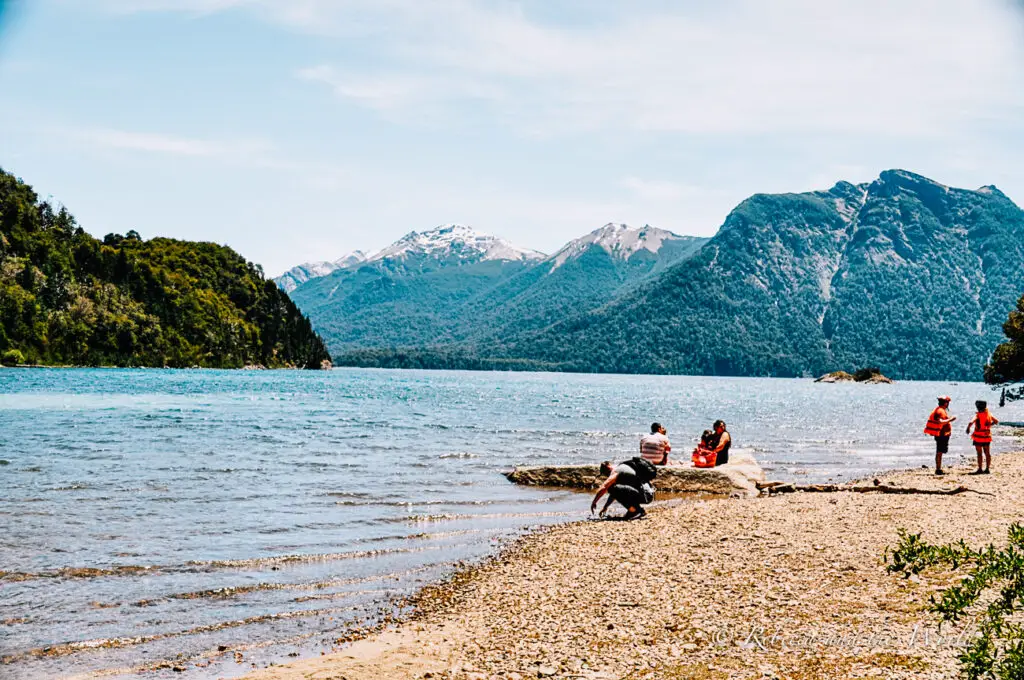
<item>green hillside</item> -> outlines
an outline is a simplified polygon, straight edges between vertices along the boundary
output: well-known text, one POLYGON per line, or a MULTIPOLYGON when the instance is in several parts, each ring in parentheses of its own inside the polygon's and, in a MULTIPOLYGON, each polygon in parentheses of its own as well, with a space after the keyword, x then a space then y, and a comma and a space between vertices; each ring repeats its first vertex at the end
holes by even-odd
POLYGON ((215 244, 159 238, 144 240, 132 231, 126 236, 110 234, 101 242, 83 231, 64 208, 57 211, 20 180, 0 169, 0 356, 8 363, 105 366, 151 366, 233 368, 251 364, 316 368, 330 358, 321 339, 288 297, 255 266, 229 248, 215 244))
POLYGON ((616 257, 601 246, 592 244, 562 260, 552 257, 492 290, 483 299, 475 299, 465 312, 461 335, 466 351, 476 351, 476 347, 504 341, 559 322, 567 318, 605 305, 676 263, 694 255, 709 239, 696 237, 676 237, 665 241, 657 253, 644 249, 639 250, 628 257, 616 257))

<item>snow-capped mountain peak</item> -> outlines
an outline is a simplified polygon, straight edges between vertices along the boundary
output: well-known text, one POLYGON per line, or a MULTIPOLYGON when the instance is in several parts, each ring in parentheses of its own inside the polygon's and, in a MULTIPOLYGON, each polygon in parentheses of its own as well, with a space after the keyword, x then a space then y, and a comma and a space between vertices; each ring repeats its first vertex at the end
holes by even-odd
POLYGON ((477 231, 465 225, 453 224, 446 224, 424 232, 412 232, 382 250, 375 253, 368 258, 370 262, 388 259, 404 259, 411 255, 428 256, 441 259, 454 257, 461 261, 501 260, 506 261, 530 261, 544 259, 544 254, 532 250, 521 248, 503 239, 477 231))
POLYGON ((333 263, 338 268, 346 268, 363 262, 367 260, 367 256, 362 250, 355 250, 335 260, 333 263))
POLYGON ((640 250, 647 250, 653 253, 659 252, 664 241, 685 238, 672 232, 647 226, 636 228, 623 224, 608 223, 602 227, 580 238, 573 240, 552 256, 553 266, 557 267, 595 245, 601 247, 614 257, 626 260, 640 250))
POLYGON ((286 292, 290 293, 305 282, 315 278, 326 276, 336 270, 353 266, 366 260, 366 256, 362 251, 356 250, 341 257, 334 261, 307 262, 296 266, 274 279, 280 288, 286 292))

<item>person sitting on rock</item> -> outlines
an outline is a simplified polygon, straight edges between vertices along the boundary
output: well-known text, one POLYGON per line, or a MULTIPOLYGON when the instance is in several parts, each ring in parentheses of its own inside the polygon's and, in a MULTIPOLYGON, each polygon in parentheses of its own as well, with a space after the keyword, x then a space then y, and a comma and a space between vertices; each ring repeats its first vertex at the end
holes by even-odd
POLYGON ((731 436, 726 428, 726 423, 722 420, 716 420, 712 427, 714 433, 709 442, 709 446, 715 454, 715 465, 718 466, 729 463, 729 451, 732 443, 731 436))
POLYGON ((715 463, 715 454, 711 443, 714 433, 712 430, 705 430, 702 435, 699 443, 693 452, 691 458, 694 466, 700 468, 705 468, 714 467, 715 463))
POLYGON ((591 513, 595 511, 599 500, 606 494, 610 497, 599 514, 603 518, 612 501, 618 501, 628 511, 622 518, 628 520, 644 516, 646 512, 642 506, 653 501, 654 490, 650 482, 658 472, 653 465, 645 459, 635 457, 614 467, 610 461, 601 462, 600 473, 608 477, 598 490, 592 502, 591 513))
POLYGON ((640 442, 640 453, 643 458, 655 465, 667 465, 669 461, 669 454, 671 447, 665 428, 660 423, 656 422, 651 424, 651 433, 647 435, 642 436, 640 442))

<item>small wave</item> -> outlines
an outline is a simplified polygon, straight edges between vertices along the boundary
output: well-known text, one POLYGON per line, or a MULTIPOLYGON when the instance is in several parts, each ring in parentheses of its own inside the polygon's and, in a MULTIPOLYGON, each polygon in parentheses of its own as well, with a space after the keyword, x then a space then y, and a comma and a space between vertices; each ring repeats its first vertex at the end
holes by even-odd
POLYGON ((437 457, 440 459, 471 459, 478 458, 480 455, 469 452, 458 452, 456 453, 450 453, 442 454, 437 457))
POLYGON ((305 554, 297 554, 228 560, 190 561, 185 563, 187 567, 217 569, 274 566, 288 564, 371 558, 394 554, 412 553, 438 549, 437 547, 425 547, 415 548, 400 548, 333 553, 305 554))
POLYGON ((189 561, 181 565, 146 566, 128 565, 105 568, 68 567, 46 572, 0 572, 0 581, 16 582, 41 579, 81 579, 132 576, 146 574, 189 573, 222 569, 232 569, 270 567, 292 564, 335 561, 336 560, 365 559, 395 554, 415 553, 442 549, 442 546, 422 546, 417 547, 368 550, 336 553, 296 554, 228 560, 189 561))
POLYGON ((497 519, 511 518, 524 519, 551 517, 566 517, 579 515, 579 511, 562 511, 558 512, 516 513, 497 513, 463 514, 448 513, 413 515, 405 517, 384 518, 379 521, 386 523, 425 523, 442 522, 462 520, 497 519))
POLYGON ((352 500, 336 501, 335 505, 348 507, 371 506, 400 507, 431 506, 439 506, 443 505, 458 506, 483 506, 500 504, 505 503, 511 503, 511 501, 493 500, 442 500, 437 499, 433 500, 399 501, 380 500, 382 501, 358 501, 352 500))
POLYGON ((316 591, 352 585, 360 585, 383 581, 393 581, 423 573, 439 568, 438 564, 430 564, 409 570, 352 578, 339 578, 297 583, 278 583, 264 582, 253 584, 171 594, 159 598, 142 600, 131 603, 139 607, 150 606, 164 600, 226 599, 255 592, 269 591, 302 590, 316 591))
POLYGON ((131 637, 102 638, 89 640, 67 642, 33 649, 0 657, 0 665, 6 665, 32 658, 50 658, 66 656, 79 652, 104 649, 115 649, 140 645, 160 640, 203 634, 270 621, 329 615, 356 609, 351 607, 341 608, 335 607, 326 609, 302 610, 262 615, 200 626, 184 630, 131 637))

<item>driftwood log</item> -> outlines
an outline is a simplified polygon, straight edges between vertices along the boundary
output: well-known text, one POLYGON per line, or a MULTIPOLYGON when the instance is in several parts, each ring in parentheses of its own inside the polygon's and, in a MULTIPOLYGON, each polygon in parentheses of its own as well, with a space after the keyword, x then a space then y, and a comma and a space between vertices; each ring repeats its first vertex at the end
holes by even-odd
POLYGON ((902 487, 882 484, 877 480, 873 480, 873 485, 853 485, 817 484, 803 485, 781 482, 770 482, 760 483, 756 485, 763 495, 771 495, 800 492, 816 493, 851 492, 860 493, 905 494, 936 495, 951 496, 969 492, 991 496, 995 494, 974 490, 962 485, 947 489, 927 489, 911 487, 902 487))

